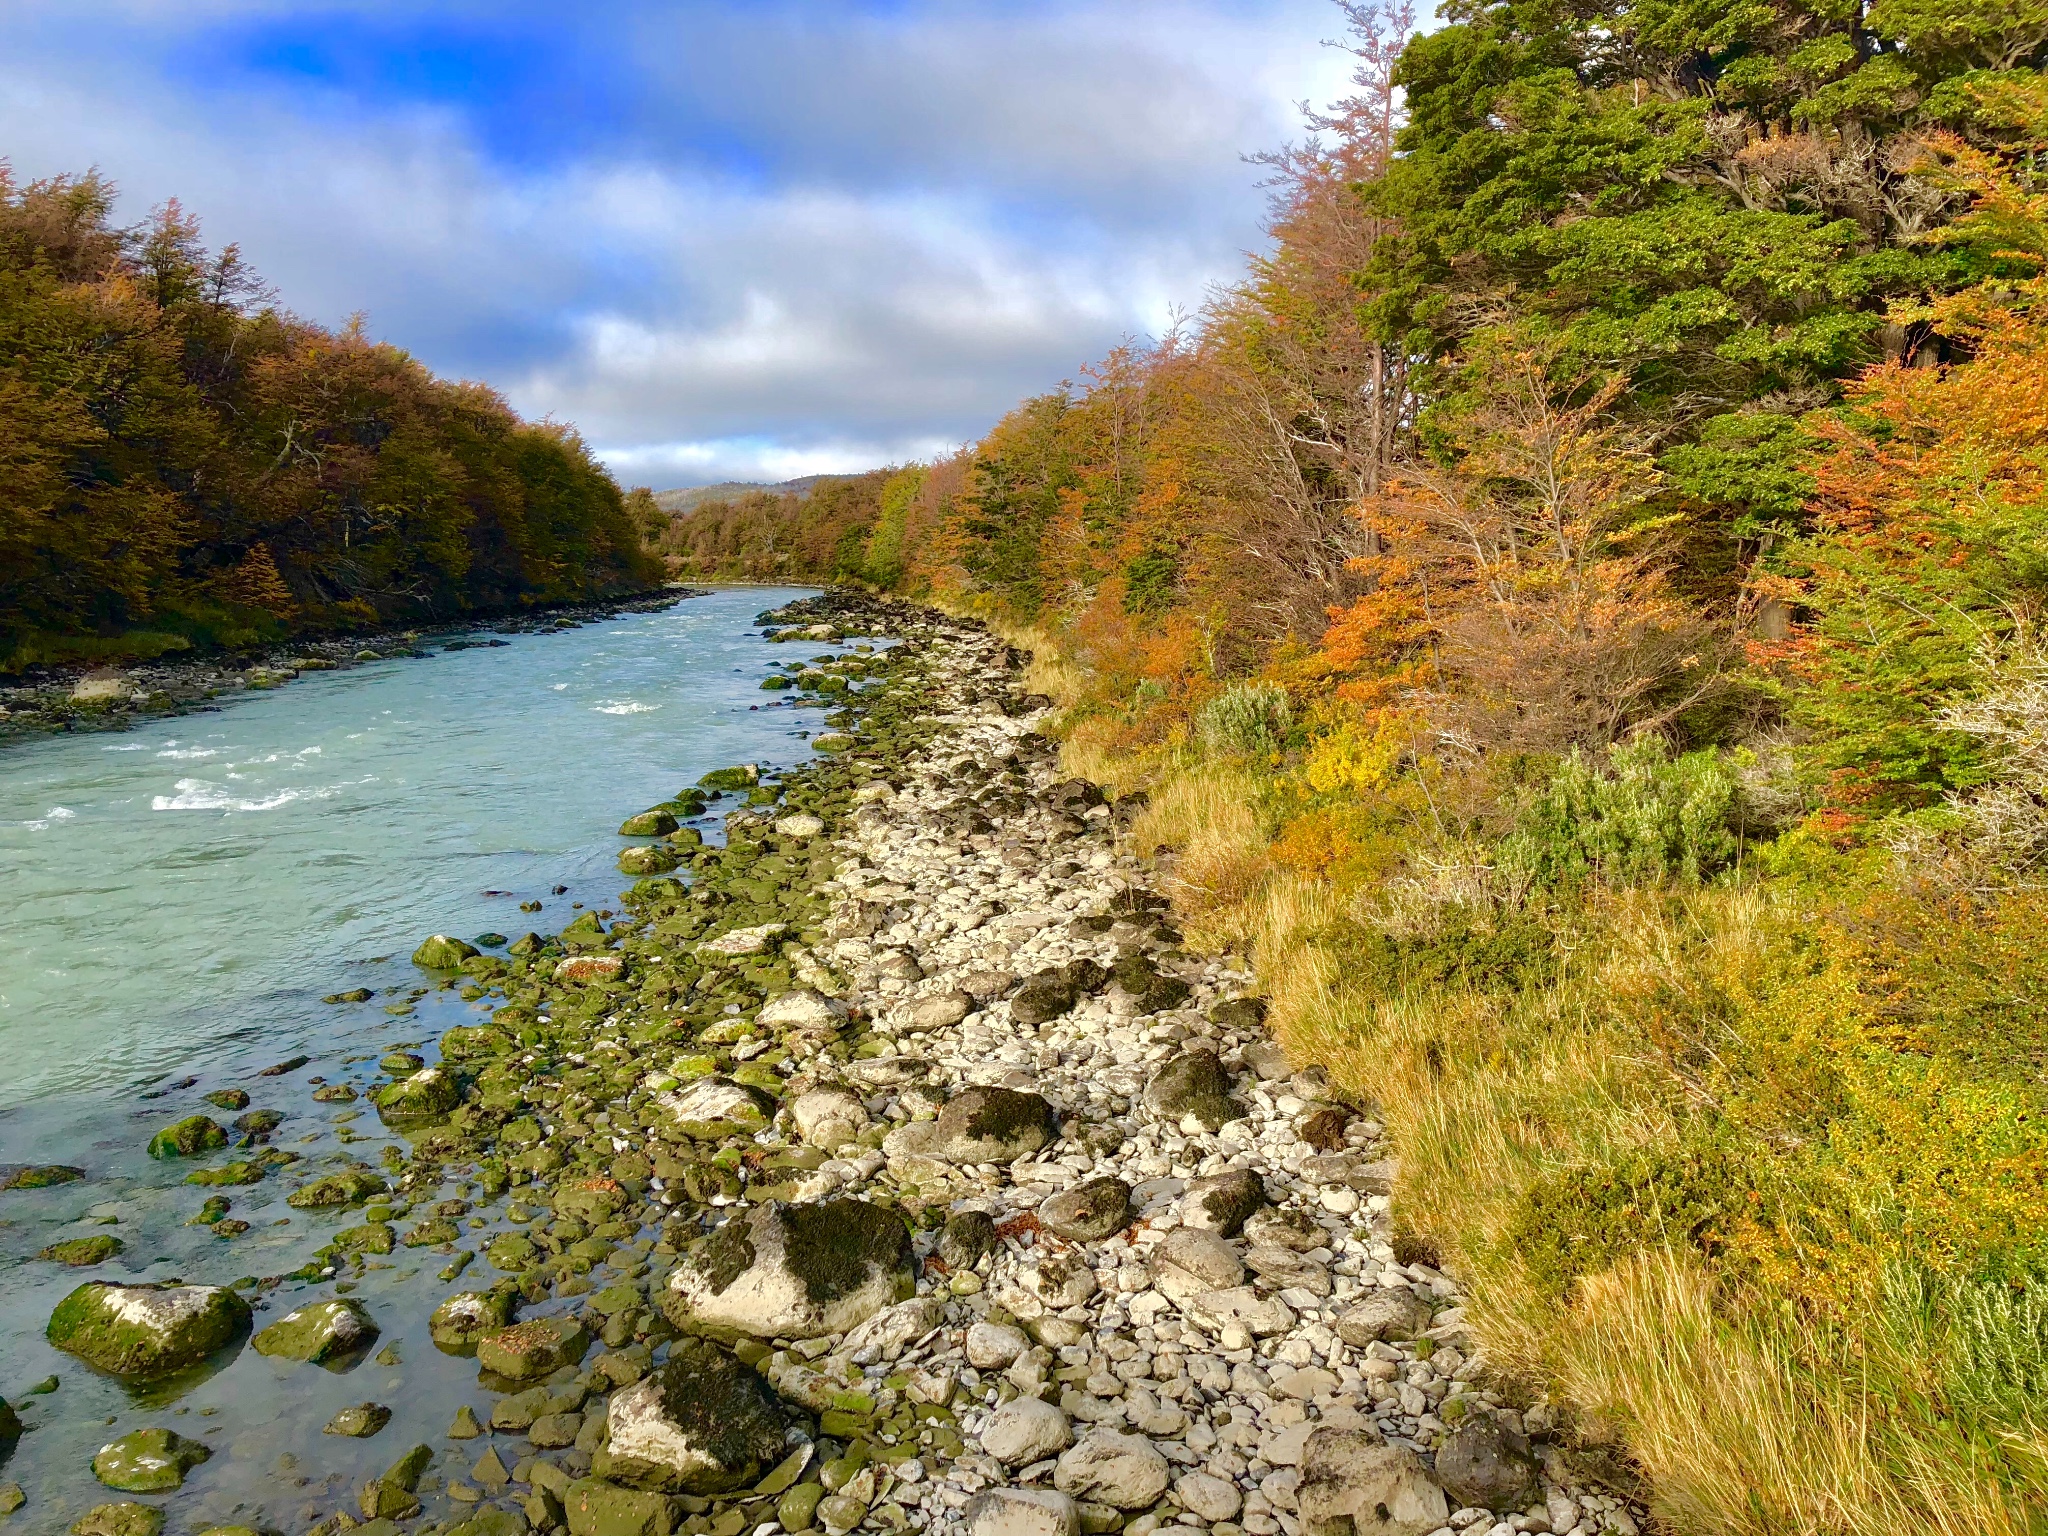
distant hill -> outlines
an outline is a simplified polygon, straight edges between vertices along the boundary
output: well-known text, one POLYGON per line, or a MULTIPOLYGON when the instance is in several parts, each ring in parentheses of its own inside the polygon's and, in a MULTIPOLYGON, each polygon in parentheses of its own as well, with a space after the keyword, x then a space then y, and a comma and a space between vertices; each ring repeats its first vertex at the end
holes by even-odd
POLYGON ((654 500, 662 510, 675 514, 685 513, 708 501, 733 498, 749 492, 795 495, 799 500, 807 499, 813 490, 822 482, 851 477, 834 475, 815 475, 777 483, 745 482, 725 482, 706 486, 665 490, 655 493, 654 500))

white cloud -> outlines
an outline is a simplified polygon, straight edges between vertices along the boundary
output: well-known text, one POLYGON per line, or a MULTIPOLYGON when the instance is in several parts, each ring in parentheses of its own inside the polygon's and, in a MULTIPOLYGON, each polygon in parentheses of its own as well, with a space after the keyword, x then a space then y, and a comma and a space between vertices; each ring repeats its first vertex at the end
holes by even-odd
MULTIPOLYGON (((474 101, 267 77, 257 68, 196 83, 168 62, 188 29, 300 15, 281 0, 208 0, 204 7, 92 0, 0 15, 0 139, 23 176, 100 166, 130 192, 127 216, 173 193, 204 218, 214 240, 236 239, 293 308, 331 323, 364 308, 374 329, 442 371, 497 383, 522 410, 574 420, 625 479, 779 478, 927 455, 974 436, 1021 395, 1049 388, 1127 333, 1160 330, 1174 304, 1195 305, 1258 238, 1256 174, 1238 157, 1290 134, 1294 98, 1333 94, 1345 60, 1315 44, 1338 19, 1320 0, 1138 0, 1091 4, 909 3, 865 19, 854 5, 604 6, 561 26, 563 56, 605 54, 618 90, 588 121, 569 115, 508 144, 488 91, 474 101)), ((511 33, 562 13, 536 5, 419 7, 360 0, 342 9, 358 19, 416 22, 422 12, 511 33)))

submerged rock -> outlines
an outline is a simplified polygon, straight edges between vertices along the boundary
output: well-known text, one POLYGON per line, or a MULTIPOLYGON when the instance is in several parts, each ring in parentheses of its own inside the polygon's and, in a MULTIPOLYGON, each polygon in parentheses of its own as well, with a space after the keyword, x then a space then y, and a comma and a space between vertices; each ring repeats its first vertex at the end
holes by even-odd
POLYGON ((360 1203, 374 1195, 386 1193, 389 1187, 382 1177, 365 1168, 351 1169, 310 1182, 287 1197, 287 1205, 299 1209, 324 1209, 344 1207, 360 1203))
POLYGON ((109 1234, 99 1234, 93 1236, 68 1240, 51 1245, 38 1253, 38 1259, 57 1262, 73 1267, 88 1267, 102 1262, 122 1252, 125 1246, 122 1240, 109 1234))
POLYGON ((738 1214, 685 1255, 670 1278, 664 1310, 681 1326, 762 1337, 810 1338, 850 1330, 887 1305, 911 1295, 915 1287, 909 1233, 897 1213, 860 1199, 838 1199, 800 1206, 771 1201, 738 1214))
POLYGON ((514 1307, 511 1293, 501 1290, 460 1292, 447 1298, 437 1306, 429 1320, 430 1335, 434 1343, 445 1351, 457 1352, 474 1347, 480 1337, 507 1327, 511 1323, 514 1307))
POLYGON ((379 1329, 362 1304, 348 1297, 314 1302, 291 1312, 257 1333, 250 1342, 258 1354, 316 1364, 337 1362, 364 1349, 377 1337, 379 1329))
POLYGON ((102 1447, 92 1459, 92 1470, 101 1483, 122 1492, 162 1492, 182 1486, 187 1470, 211 1458, 209 1447, 163 1428, 142 1428, 102 1447))
POLYGON ((364 1403, 346 1407, 337 1412, 323 1428, 324 1434, 355 1438, 367 1438, 376 1435, 388 1424, 392 1416, 392 1409, 375 1403, 364 1403))
POLYGON ((195 1114, 157 1132, 148 1143, 147 1151, 152 1158, 167 1159, 194 1156, 227 1146, 229 1138, 226 1130, 210 1117, 195 1114))
POLYGON ((165 1516, 161 1510, 140 1503, 121 1502, 98 1505, 92 1508, 69 1528, 73 1536, 160 1536, 165 1523, 165 1516))
POLYGON ((82 1169, 63 1165, 22 1165, 0 1164, 0 1191, 37 1189, 82 1180, 87 1176, 82 1169))
POLYGON ((531 1319, 479 1337, 476 1342, 476 1356, 480 1366, 508 1378, 523 1380, 545 1376, 565 1365, 578 1365, 589 1348, 590 1336, 579 1321, 570 1317, 553 1316, 531 1319))
POLYGON ((643 1379, 612 1394, 608 1408, 609 1444, 593 1470, 606 1478, 635 1487, 696 1494, 716 1493, 754 1482, 785 1455, 787 1421, 779 1400, 758 1374, 712 1343, 700 1340, 676 1344, 667 1363, 643 1379))
POLYGON ((251 1309, 241 1297, 225 1287, 170 1284, 132 1286, 90 1281, 70 1293, 53 1311, 45 1332, 51 1343, 113 1374, 141 1378, 166 1374, 197 1363, 238 1337, 250 1325, 251 1309))

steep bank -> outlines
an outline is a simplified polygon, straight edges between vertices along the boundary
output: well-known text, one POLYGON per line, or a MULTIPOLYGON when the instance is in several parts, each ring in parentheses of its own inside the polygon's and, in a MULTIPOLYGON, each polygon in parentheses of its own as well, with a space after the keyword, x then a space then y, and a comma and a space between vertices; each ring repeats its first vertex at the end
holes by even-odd
MULTIPOLYGON (((900 642, 879 655, 792 663, 798 690, 839 705, 820 761, 766 786, 736 769, 705 788, 746 797, 715 850, 668 826, 704 809, 691 795, 649 813, 627 865, 691 864, 687 886, 650 874, 617 922, 598 912, 496 959, 437 944, 420 955, 492 1011, 428 1047, 332 1073, 319 1098, 369 1104, 409 1141, 372 1164, 299 1165, 272 1125, 233 1126, 240 1148, 165 1107, 204 1182, 291 1181, 294 1211, 329 1233, 324 1263, 233 1289, 255 1302, 256 1346, 289 1376, 293 1357, 357 1366, 371 1351, 403 1380, 400 1338, 418 1330, 376 1287, 392 1263, 440 1265, 434 1344, 477 1357, 476 1391, 418 1451, 378 1443, 391 1400, 338 1420, 326 1479, 300 1468, 289 1492, 232 1485, 240 1448, 221 1444, 164 1503, 258 1526, 448 1530, 739 1531, 773 1514, 787 1529, 957 1525, 993 1530, 1160 1523, 1272 1533, 1378 1503, 1356 1479, 1375 1467, 1405 1489, 1401 1530, 1435 1531, 1455 1508, 1435 1479, 1531 1478, 1505 1423, 1494 1457, 1428 1465, 1446 1428, 1494 1418, 1444 1279, 1390 1244, 1375 1125, 1288 1072, 1260 1038, 1244 975, 1185 953, 1121 842, 1122 808, 1061 777, 1000 644, 904 608, 816 605, 788 633, 885 630, 900 642)), ((1628 1513, 1595 1500, 1546 1502, 1522 1527, 1628 1527, 1628 1513)), ((108 1438, 164 1426, 141 1405, 108 1438)), ((22 1409, 33 1425, 61 1412, 61 1393, 22 1409)), ((106 1510, 92 1528, 149 1515, 106 1510)))

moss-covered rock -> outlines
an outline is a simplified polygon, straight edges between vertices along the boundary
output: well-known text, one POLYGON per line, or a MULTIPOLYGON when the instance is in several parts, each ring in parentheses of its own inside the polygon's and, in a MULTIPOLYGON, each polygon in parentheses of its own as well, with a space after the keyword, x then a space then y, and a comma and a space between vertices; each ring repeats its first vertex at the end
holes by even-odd
POLYGON ((1059 1237, 1076 1242, 1100 1241, 1124 1229, 1133 1217, 1129 1185, 1115 1177, 1102 1177, 1089 1180, 1049 1198, 1041 1204, 1037 1213, 1041 1223, 1059 1237))
POLYGON ((379 1115, 387 1121, 432 1119, 447 1115, 461 1104, 461 1087, 453 1073, 443 1067, 433 1067, 391 1084, 375 1093, 374 1099, 379 1115))
POLYGON ((677 1514, 668 1495, 656 1492, 626 1489, 594 1478, 572 1482, 561 1498, 571 1536, 670 1536, 677 1528, 677 1514))
POLYGON ((1199 1046, 1170 1057, 1155 1072, 1143 1091, 1143 1105, 1155 1117, 1174 1124, 1191 1115, 1212 1133, 1244 1113, 1243 1108, 1229 1097, 1230 1077, 1214 1050, 1199 1046))
POLYGON ((0 1164, 0 1191, 38 1189, 83 1180, 86 1176, 82 1169, 63 1165, 22 1165, 0 1164))
POLYGON ((525 1380, 546 1376, 563 1366, 579 1364, 591 1341, 588 1333, 574 1317, 555 1316, 532 1319, 477 1337, 476 1356, 480 1366, 510 1379, 525 1380))
POLYGON ((622 850, 617 857, 617 868, 623 874, 634 876, 648 876, 664 874, 674 870, 681 862, 681 856, 673 850, 659 845, 643 845, 622 850))
POLYGON ((248 1304, 226 1287, 179 1285, 123 1285, 90 1281, 70 1293, 51 1314, 45 1333, 52 1344, 110 1373, 147 1379, 195 1364, 240 1336, 252 1318, 248 1304))
POLYGON ((473 1349, 481 1336, 506 1328, 511 1322, 514 1308, 512 1295, 507 1291, 462 1291, 447 1298, 436 1307, 429 1320, 430 1335, 437 1347, 448 1353, 462 1353, 473 1349))
POLYGON ((658 808, 645 811, 629 817, 620 824, 619 835, 625 837, 661 837, 677 831, 679 824, 675 816, 665 809, 658 808))
POLYGON ((160 1536, 165 1523, 164 1513, 156 1508, 133 1501, 95 1505, 69 1528, 73 1536, 160 1536))
POLYGON ((609 1443, 592 1469, 602 1477, 634 1487, 703 1495, 752 1484, 784 1457, 787 1420, 779 1400, 758 1374, 715 1345, 701 1340, 676 1344, 665 1366, 613 1395, 608 1408, 609 1443))
POLYGON ((268 1165, 250 1160, 236 1160, 216 1168, 195 1170, 186 1176, 185 1183, 203 1187, 238 1186, 259 1183, 268 1173, 268 1165))
POLYGON ((125 1246, 122 1240, 109 1234, 98 1234, 92 1236, 67 1240, 51 1245, 40 1251, 37 1257, 42 1260, 56 1262, 75 1267, 87 1267, 101 1263, 123 1251, 125 1246))
POLYGON ((325 1209, 351 1206, 388 1191, 388 1185, 382 1177, 367 1168, 352 1168, 311 1182, 292 1193, 287 1199, 287 1205, 299 1209, 325 1209))
POLYGON ((181 1120, 157 1132, 149 1141, 147 1151, 153 1159, 170 1159, 198 1155, 227 1146, 229 1139, 227 1131, 209 1116, 195 1115, 181 1120))
POLYGON ((1006 1165, 1043 1148, 1058 1136, 1057 1123, 1050 1104, 1040 1095, 999 1087, 968 1087, 946 1103, 935 1121, 911 1123, 891 1133, 884 1150, 890 1157, 926 1156, 950 1163, 997 1163, 1006 1165))
POLYGON ((698 784, 705 789, 721 791, 732 791, 746 789, 759 781, 759 771, 757 765, 743 765, 712 770, 701 777, 698 784))
POLYGON ((573 955, 565 958, 556 965, 554 976, 558 981, 585 983, 614 981, 623 977, 626 968, 624 957, 616 953, 573 955))
POLYGON ((346 1406, 337 1412, 322 1429, 324 1434, 353 1438, 369 1438, 380 1432, 390 1421, 393 1412, 387 1407, 372 1402, 346 1406))
POLYGON ((210 1448, 165 1428, 142 1428, 101 1447, 92 1460, 92 1470, 101 1483, 118 1491, 136 1493, 161 1492, 181 1487, 188 1469, 210 1459, 210 1448))
POLYGON ((258 1353, 271 1357, 316 1364, 333 1364, 360 1353, 378 1336, 378 1327, 361 1303, 351 1298, 336 1298, 314 1302, 293 1311, 255 1334, 251 1342, 258 1353))
POLYGON ((715 1076, 699 1080, 658 1097, 651 1105, 665 1129, 674 1135, 697 1140, 717 1140, 733 1134, 752 1134, 764 1128, 775 1113, 776 1100, 759 1088, 715 1076))
POLYGON ((880 1309, 915 1292, 908 1231, 895 1211, 857 1199, 839 1199, 797 1206, 771 1201, 748 1209, 690 1250, 672 1273, 663 1307, 677 1324, 701 1331, 757 1337, 810 1338, 853 1328, 880 1309))
POLYGON ((439 1044, 441 1056, 448 1061, 468 1061, 496 1057, 509 1053, 517 1044, 516 1040, 502 1030, 486 1025, 452 1027, 442 1035, 439 1044))
POLYGON ((464 961, 481 953, 476 947, 462 940, 443 934, 435 934, 424 941, 415 951, 412 957, 413 964, 423 969, 442 971, 457 971, 464 961))
POLYGON ((246 1109, 251 1102, 250 1095, 244 1090, 233 1088, 212 1091, 204 1095, 205 1100, 216 1107, 229 1111, 240 1111, 246 1109))

